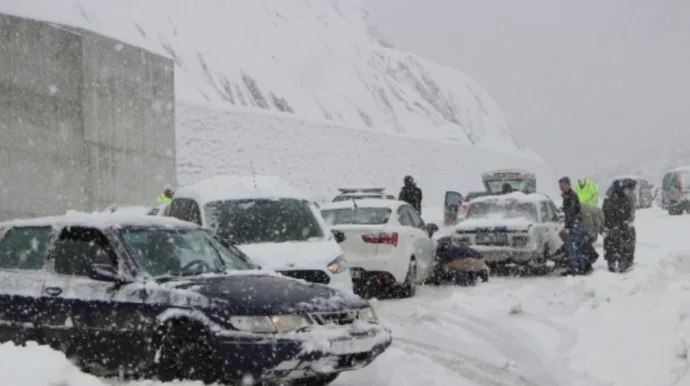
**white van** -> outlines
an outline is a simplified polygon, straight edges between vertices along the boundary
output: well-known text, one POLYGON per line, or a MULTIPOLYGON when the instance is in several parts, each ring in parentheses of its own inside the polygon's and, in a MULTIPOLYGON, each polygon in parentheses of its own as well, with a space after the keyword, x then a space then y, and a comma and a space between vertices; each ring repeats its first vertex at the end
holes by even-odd
POLYGON ((318 210, 307 196, 276 176, 234 176, 226 175, 214 177, 177 189, 169 208, 169 216, 201 225, 211 230, 218 239, 226 245, 234 245, 264 269, 277 271, 285 275, 315 283, 323 284, 351 293, 353 289, 351 273, 338 242, 344 241, 342 232, 330 231, 318 210))

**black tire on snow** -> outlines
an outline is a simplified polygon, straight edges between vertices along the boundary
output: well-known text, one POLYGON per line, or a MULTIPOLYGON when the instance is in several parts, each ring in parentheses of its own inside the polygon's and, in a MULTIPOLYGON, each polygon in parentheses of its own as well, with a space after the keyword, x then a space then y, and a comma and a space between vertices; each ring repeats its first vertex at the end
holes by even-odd
POLYGON ((405 282, 399 289, 399 298, 407 298, 414 297, 416 293, 416 284, 417 268, 417 264, 416 260, 412 257, 409 264, 408 271, 405 282))
POLYGON ((218 372, 219 364, 215 359, 212 349, 209 344, 208 337, 200 326, 183 321, 174 323, 168 323, 163 330, 158 353, 158 362, 156 366, 156 375, 160 381, 169 382, 177 379, 182 380, 196 380, 209 384, 217 381, 221 378, 218 372))
POLYGON ((294 382, 289 386, 326 386, 332 383, 339 375, 339 373, 330 374, 302 379, 294 382))

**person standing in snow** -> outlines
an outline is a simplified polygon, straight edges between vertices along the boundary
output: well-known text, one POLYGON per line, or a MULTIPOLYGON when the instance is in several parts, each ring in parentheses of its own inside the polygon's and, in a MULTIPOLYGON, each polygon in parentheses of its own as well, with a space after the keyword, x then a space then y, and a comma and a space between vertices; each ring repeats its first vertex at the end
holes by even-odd
POLYGON ((584 234, 581 251, 585 262, 585 273, 588 273, 592 271, 592 266, 600 256, 594 248, 594 243, 597 241, 599 234, 603 233, 603 224, 604 220, 602 210, 597 206, 584 203, 581 203, 581 217, 585 233, 584 234))
POLYGON ((594 206, 598 206, 599 202, 599 189, 597 184, 589 177, 585 177, 584 180, 579 180, 574 190, 578 197, 581 203, 589 204, 594 206))
POLYGON ((412 177, 408 175, 404 179, 404 184, 399 193, 398 200, 406 202, 418 211, 421 216, 422 200, 422 191, 416 184, 416 183, 412 177))
POLYGON ((158 204, 167 204, 171 202, 173 198, 174 193, 171 185, 167 184, 166 184, 164 188, 164 192, 159 195, 158 195, 156 199, 158 204))
POLYGON ((604 257, 607 261, 609 271, 614 272, 625 272, 631 267, 634 259, 634 255, 636 239, 636 234, 633 221, 635 210, 631 194, 636 182, 632 181, 614 181, 608 195, 604 201, 603 210, 605 234, 604 241, 604 257))
POLYGON ((566 235, 566 241, 565 246, 568 269, 563 275, 578 275, 583 273, 586 267, 581 251, 584 232, 581 216, 581 207, 580 202, 576 194, 571 187, 571 182, 569 177, 562 177, 559 181, 559 187, 562 193, 563 205, 563 210, 565 217, 564 231, 566 235))

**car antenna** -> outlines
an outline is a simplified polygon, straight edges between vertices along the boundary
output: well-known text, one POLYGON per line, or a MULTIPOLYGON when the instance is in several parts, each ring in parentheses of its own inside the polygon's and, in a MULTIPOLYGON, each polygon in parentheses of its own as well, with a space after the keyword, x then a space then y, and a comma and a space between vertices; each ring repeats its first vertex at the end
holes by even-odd
POLYGON ((256 175, 254 170, 253 163, 251 160, 249 160, 251 173, 252 174, 253 182, 256 190, 258 187, 256 179, 256 175))

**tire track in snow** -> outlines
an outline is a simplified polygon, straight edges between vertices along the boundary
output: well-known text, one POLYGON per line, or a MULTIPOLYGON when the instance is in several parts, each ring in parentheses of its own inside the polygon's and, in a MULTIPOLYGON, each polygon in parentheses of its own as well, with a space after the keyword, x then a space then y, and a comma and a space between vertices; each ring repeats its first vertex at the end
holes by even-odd
POLYGON ((423 356, 451 371, 481 386, 540 386, 539 384, 531 382, 523 376, 508 369, 499 367, 492 364, 459 352, 442 348, 437 346, 420 342, 405 338, 395 338, 394 345, 411 354, 418 354, 423 356))

